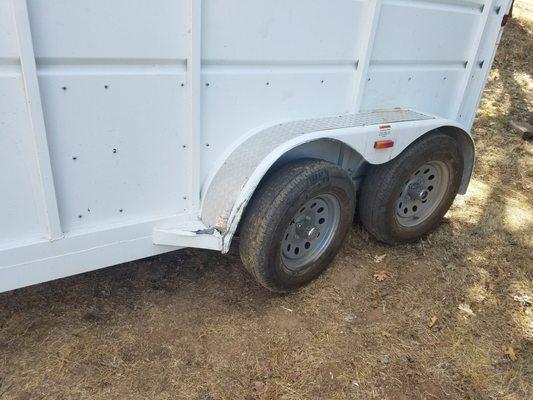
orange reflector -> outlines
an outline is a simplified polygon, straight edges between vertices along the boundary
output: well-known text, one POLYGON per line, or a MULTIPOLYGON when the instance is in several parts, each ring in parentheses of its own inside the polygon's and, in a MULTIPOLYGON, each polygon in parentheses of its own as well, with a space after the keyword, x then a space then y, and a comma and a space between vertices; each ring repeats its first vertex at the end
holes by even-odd
POLYGON ((376 141, 374 144, 374 148, 377 149, 383 149, 390 148, 394 146, 394 141, 392 140, 384 140, 380 141, 376 141))

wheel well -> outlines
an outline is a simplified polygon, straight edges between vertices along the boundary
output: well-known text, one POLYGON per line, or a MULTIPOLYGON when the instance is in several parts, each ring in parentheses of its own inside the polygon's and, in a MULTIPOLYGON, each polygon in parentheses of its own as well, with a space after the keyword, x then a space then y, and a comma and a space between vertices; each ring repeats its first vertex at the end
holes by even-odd
POLYGON ((289 162, 305 158, 320 159, 338 165, 347 171, 355 182, 365 174, 365 170, 368 164, 360 154, 348 145, 335 139, 324 138, 302 144, 290 150, 281 156, 270 168, 263 179, 289 162))
MULTIPOLYGON (((301 144, 285 153, 275 162, 271 166, 262 178, 260 182, 254 190, 254 194, 257 193, 262 184, 267 180, 270 175, 278 170, 284 165, 290 162, 301 159, 320 159, 338 165, 349 173, 354 181, 357 191, 369 165, 362 156, 362 155, 346 144, 336 139, 324 138, 301 144)), ((239 236, 240 224, 244 218, 241 218, 235 232, 239 236)), ((245 207, 243 214, 247 212, 245 207)))

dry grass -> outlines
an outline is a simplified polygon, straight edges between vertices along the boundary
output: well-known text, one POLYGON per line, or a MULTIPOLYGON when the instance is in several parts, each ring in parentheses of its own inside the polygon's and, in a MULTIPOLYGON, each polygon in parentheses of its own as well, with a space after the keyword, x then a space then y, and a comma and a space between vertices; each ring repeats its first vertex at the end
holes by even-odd
POLYGON ((417 244, 391 248, 375 242, 356 226, 332 268, 319 280, 297 293, 285 297, 271 295, 258 288, 242 268, 235 252, 225 257, 209 251, 186 250, 0 295, 0 398, 5 399, 297 399, 528 399, 533 394, 533 290, 532 146, 509 128, 509 119, 531 120, 533 99, 533 8, 531 2, 518 1, 513 20, 506 31, 474 129, 479 153, 474 180, 467 195, 458 199, 439 230, 417 244), (373 276, 376 269, 388 271, 388 278, 379 283, 373 276))

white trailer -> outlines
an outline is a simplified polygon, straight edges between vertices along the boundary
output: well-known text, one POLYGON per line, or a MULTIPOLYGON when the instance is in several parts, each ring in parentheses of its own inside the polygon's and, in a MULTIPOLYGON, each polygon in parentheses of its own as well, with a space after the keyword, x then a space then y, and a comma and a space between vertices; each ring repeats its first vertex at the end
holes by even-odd
POLYGON ((0 0, 0 292, 187 247, 227 251, 238 229, 243 263, 267 289, 284 292, 307 282, 321 272, 335 255, 352 223, 356 200, 362 223, 378 239, 391 244, 415 240, 437 225, 457 194, 466 192, 474 159, 473 142, 469 132, 511 2, 505 0, 0 0))

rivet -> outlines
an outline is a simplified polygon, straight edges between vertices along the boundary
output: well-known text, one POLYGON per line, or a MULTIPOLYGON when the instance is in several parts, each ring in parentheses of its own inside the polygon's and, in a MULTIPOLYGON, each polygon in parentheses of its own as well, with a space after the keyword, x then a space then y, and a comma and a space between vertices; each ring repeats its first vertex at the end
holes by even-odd
POLYGON ((73 156, 72 159, 73 160, 77 160, 77 156, 73 156))
POLYGON ((206 83, 205 86, 208 87, 211 85, 208 83, 206 83))
POLYGON ((109 85, 105 85, 104 88, 107 89, 109 88, 109 85))
POLYGON ((66 91, 67 89, 66 85, 65 87, 64 85, 62 88, 63 91, 66 91))
POLYGON ((81 219, 82 217, 81 213, 80 215, 79 213, 78 218, 81 219))
POLYGON ((211 145, 208 143, 206 143, 205 146, 208 147, 211 145))
POLYGON ((186 85, 183 83, 181 83, 180 86, 183 87, 186 85))
POLYGON ((182 145, 182 148, 187 148, 187 146, 186 145, 182 145))
POLYGON ((270 82, 266 82, 266 86, 270 86, 270 82))
POLYGON ((119 209, 119 212, 122 213, 123 213, 123 209, 119 209))

